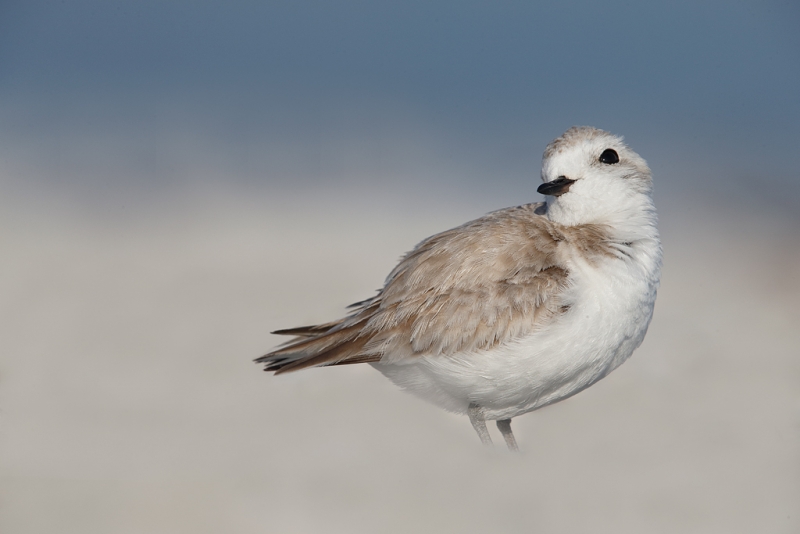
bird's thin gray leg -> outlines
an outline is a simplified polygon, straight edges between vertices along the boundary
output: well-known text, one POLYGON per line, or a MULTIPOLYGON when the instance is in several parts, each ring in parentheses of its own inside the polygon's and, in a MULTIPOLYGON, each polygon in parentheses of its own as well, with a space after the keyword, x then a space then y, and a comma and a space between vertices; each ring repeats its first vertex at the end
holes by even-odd
POLYGON ((484 417, 480 408, 477 404, 471 403, 468 408, 468 415, 472 425, 478 434, 483 444, 488 446, 492 446, 492 441, 488 431, 484 417))
POLYGON ((509 450, 517 452, 519 451, 516 441, 511 429, 511 419, 506 419, 497 421, 497 426, 503 436, 505 440, 509 450))

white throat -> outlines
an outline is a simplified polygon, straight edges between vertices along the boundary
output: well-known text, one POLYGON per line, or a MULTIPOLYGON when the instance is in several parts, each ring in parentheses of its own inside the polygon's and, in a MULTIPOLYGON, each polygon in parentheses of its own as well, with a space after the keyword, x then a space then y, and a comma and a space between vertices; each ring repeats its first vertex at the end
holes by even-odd
POLYGON ((548 208, 547 215, 550 220, 566 226, 574 226, 586 224, 593 224, 606 226, 614 239, 624 242, 630 242, 651 238, 658 238, 656 210, 650 195, 643 193, 633 193, 629 192, 615 197, 613 203, 599 199, 595 202, 581 198, 570 198, 570 193, 557 197, 548 196, 546 199, 548 208))

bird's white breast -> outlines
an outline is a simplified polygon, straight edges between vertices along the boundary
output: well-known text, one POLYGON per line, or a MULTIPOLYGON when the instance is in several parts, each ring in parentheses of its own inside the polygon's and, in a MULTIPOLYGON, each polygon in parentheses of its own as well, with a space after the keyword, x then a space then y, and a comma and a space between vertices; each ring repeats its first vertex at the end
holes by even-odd
POLYGON ((398 385, 449 410, 464 413, 471 402, 481 406, 487 419, 507 419, 564 399, 591 385, 625 361, 642 342, 653 312, 660 267, 660 247, 656 238, 652 243, 634 246, 629 257, 609 258, 593 263, 577 255, 568 259, 571 284, 563 295, 569 309, 541 328, 524 337, 489 349, 462 353, 450 356, 436 355, 421 356, 398 364, 372 364, 398 385))

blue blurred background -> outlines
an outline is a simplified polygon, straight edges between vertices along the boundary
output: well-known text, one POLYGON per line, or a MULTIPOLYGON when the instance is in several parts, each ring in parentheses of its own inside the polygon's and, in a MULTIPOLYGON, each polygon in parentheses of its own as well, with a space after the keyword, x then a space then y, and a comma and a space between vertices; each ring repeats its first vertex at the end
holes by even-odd
POLYGON ((536 180, 542 146, 572 124, 590 124, 624 135, 652 163, 664 192, 688 187, 749 185, 750 194, 784 199, 799 193, 795 156, 800 118, 800 5, 795 2, 439 2, 33 2, 4 2, 0 19, 0 154, 5 167, 4 182, 24 190, 42 188, 84 201, 119 202, 120 196, 162 194, 165 187, 189 189, 201 181, 222 182, 227 187, 334 188, 354 186, 414 192, 419 180, 495 196, 500 204, 519 202, 519 188, 536 180), (401 175, 404 184, 380 183, 401 175))
POLYGON ((3 438, 1 524, 4 532, 531 532, 797 532, 800 527, 800 334, 796 328, 800 281, 800 4, 794 1, 559 2, 143 1, 0 2, 0 287, 4 353, 0 361, 3 438), (425 237, 495 209, 537 200, 540 160, 545 144, 572 125, 593 125, 623 136, 653 169, 666 255, 662 289, 648 339, 629 364, 576 398, 514 421, 524 456, 487 455, 466 421, 399 392, 368 367, 317 370, 278 378, 265 376, 249 361, 277 343, 268 330, 334 319, 346 304, 370 296, 401 253, 425 237))

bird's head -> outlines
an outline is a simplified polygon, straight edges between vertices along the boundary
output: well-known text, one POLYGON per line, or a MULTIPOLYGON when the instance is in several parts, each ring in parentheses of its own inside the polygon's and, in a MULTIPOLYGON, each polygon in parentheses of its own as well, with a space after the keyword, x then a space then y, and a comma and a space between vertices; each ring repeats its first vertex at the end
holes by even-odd
POLYGON ((542 168, 542 184, 536 191, 546 196, 549 218, 564 225, 574 225, 592 223, 615 223, 628 212, 643 208, 652 211, 652 180, 650 170, 644 160, 624 143, 622 138, 592 127, 572 127, 548 145, 544 153, 542 168))

